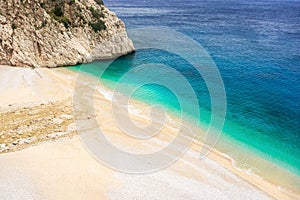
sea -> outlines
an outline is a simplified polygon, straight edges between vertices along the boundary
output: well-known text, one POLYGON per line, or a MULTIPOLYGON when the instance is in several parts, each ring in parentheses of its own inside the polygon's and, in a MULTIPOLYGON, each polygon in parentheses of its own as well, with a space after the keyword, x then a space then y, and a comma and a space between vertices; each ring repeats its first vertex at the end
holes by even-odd
MULTIPOLYGON (((233 163, 237 168, 261 177, 278 185, 300 191, 300 1, 284 0, 269 1, 251 0, 226 0, 222 1, 200 0, 104 0, 105 5, 122 19, 128 30, 140 28, 155 27, 166 27, 183 34, 195 41, 204 48, 214 62, 222 78, 226 95, 226 116, 221 135, 215 147, 223 153, 231 158, 233 163)), ((97 61, 84 65, 83 70, 93 75, 102 74, 101 80, 109 86, 113 88, 124 74, 137 68, 142 64, 153 63, 159 63, 167 65, 175 69, 185 76, 195 92, 199 103, 198 108, 192 108, 200 110, 200 117, 187 114, 186 116, 197 122, 206 129, 211 121, 211 99, 205 80, 196 73, 191 64, 177 55, 160 49, 148 48, 150 49, 138 49, 135 53, 115 59, 103 73, 103 67, 108 61, 97 61)), ((133 97, 150 104, 159 104, 170 112, 179 113, 182 107, 175 94, 167 88, 159 85, 150 83, 136 89, 133 97)), ((144 75, 131 73, 129 81, 121 83, 129 86, 139 85, 141 80, 149 78, 151 73, 156 74, 155 70, 144 75)), ((172 77, 169 72, 157 74, 159 80, 167 79, 172 77)), ((183 98, 186 104, 189 104, 189 98, 183 98)), ((179 95, 185 96, 184 89, 179 95)), ((80 69, 76 65, 73 69, 80 69)))

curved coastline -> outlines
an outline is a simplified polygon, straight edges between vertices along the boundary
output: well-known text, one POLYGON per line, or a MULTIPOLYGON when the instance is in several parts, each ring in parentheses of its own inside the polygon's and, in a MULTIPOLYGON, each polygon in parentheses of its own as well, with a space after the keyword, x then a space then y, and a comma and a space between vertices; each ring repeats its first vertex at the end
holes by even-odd
MULTIPOLYGON (((297 199, 300 194, 297 188, 300 187, 296 184, 299 180, 298 176, 267 160, 259 156, 254 154, 254 152, 248 149, 239 149, 244 147, 235 143, 236 147, 242 152, 240 155, 248 157, 251 157, 249 162, 246 167, 241 166, 241 163, 225 152, 224 146, 220 145, 211 149, 208 157, 214 160, 234 173, 268 194, 273 197, 277 199, 297 199), (254 165, 258 165, 259 170, 253 170, 254 165), (268 171, 266 170, 270 170, 264 166, 272 167, 273 172, 268 171), (282 180, 283 176, 285 179, 282 184, 282 180)), ((133 98, 133 106, 138 110, 143 110, 150 107, 150 103, 140 98, 133 98)), ((167 113, 170 119, 175 123, 172 124, 180 124, 181 120, 175 110, 172 111, 167 108, 167 113)), ((112 93, 112 87, 109 85, 112 84, 109 80, 100 80, 103 85, 103 94, 108 93, 112 93)), ((194 150, 198 151, 206 146, 201 140, 194 140, 193 145, 191 146, 194 150)), ((191 119, 187 119, 189 124, 192 128, 191 129, 198 129, 197 132, 204 132, 203 127, 195 127, 195 122, 191 119)), ((144 112, 132 112, 131 114, 144 120, 149 120, 144 112)), ((91 77, 98 79, 98 77, 89 72, 81 71, 79 69, 79 73, 83 73, 91 77)), ((107 100, 111 101, 111 95, 104 95, 107 99, 107 100)), ((78 71, 73 68, 72 71, 78 71)), ((231 141, 232 143, 237 142, 235 141, 231 141)))
MULTIPOLYGON (((74 187, 78 187, 73 195, 81 196, 84 194, 91 196, 97 194, 104 198, 109 198, 115 195, 124 188, 126 188, 126 184, 121 187, 116 187, 116 182, 112 183, 101 179, 102 176, 109 178, 117 179, 117 182, 126 183, 127 180, 130 187, 141 187, 140 182, 132 182, 131 177, 125 177, 119 173, 117 176, 113 170, 109 170, 96 161, 91 161, 86 151, 80 143, 78 136, 72 133, 51 138, 45 137, 43 139, 24 145, 20 144, 19 148, 11 151, 25 149, 17 152, 1 154, 0 159, 12 164, 10 165, 1 165, 0 168, 5 172, 1 176, 10 176, 11 180, 16 176, 30 176, 35 181, 27 180, 29 182, 25 185, 38 184, 38 188, 43 188, 42 195, 56 197, 62 194, 59 188, 64 186, 60 184, 68 184, 66 179, 61 180, 61 177, 74 177, 73 184, 75 186, 65 188, 64 193, 74 187), (98 170, 97 175, 103 182, 99 183, 87 173, 80 175, 86 177, 85 185, 78 184, 83 180, 78 179, 78 170, 87 169, 82 166, 79 169, 73 164, 78 162, 93 166, 98 170), (89 192, 80 192, 91 183, 98 184, 104 184, 102 190, 94 189, 89 192), (9 171, 15 169, 11 166, 18 166, 18 173, 12 172, 8 172, 6 167, 10 167, 9 171), (61 168, 52 168, 50 163, 55 163, 55 166, 65 166, 61 168), (54 174, 50 180, 48 173, 54 174), (60 138, 72 137, 70 139, 60 139, 60 138), (48 140, 52 141, 59 140, 57 141, 44 143, 48 140), (61 172, 65 176, 58 176, 61 172), (44 182, 39 181, 42 176, 44 182), (51 191, 49 191, 49 183, 51 186, 51 191), (57 185, 57 181, 62 182, 57 185), (112 187, 117 189, 111 190, 112 187), (47 169, 45 173, 44 168, 47 169)), ((198 153, 201 143, 194 143, 189 151, 179 160, 171 166, 151 176, 157 177, 154 183, 157 184, 158 177, 162 176, 166 170, 173 175, 168 184, 175 188, 172 184, 186 176, 186 184, 191 186, 195 184, 197 188, 201 187, 195 183, 204 183, 204 191, 206 191, 208 186, 213 184, 209 194, 213 194, 213 188, 226 187, 226 191, 221 190, 224 196, 228 189, 229 195, 236 193, 254 198, 269 199, 263 192, 279 199, 296 199, 299 194, 295 194, 288 190, 281 189, 276 185, 250 173, 239 169, 234 166, 232 159, 218 151, 213 149, 208 158, 198 161, 198 153), (224 166, 232 172, 227 171, 221 166, 224 166), (253 186, 245 184, 250 182, 253 186), (238 176, 246 180, 239 179, 238 176), (177 178, 173 179, 175 175, 177 178)), ((16 109, 17 112, 24 107, 30 108, 35 111, 32 102, 38 102, 38 108, 43 108, 53 101, 61 102, 62 108, 66 108, 63 102, 66 98, 71 97, 74 89, 74 83, 78 73, 65 68, 47 69, 27 69, 21 68, 0 66, 3 71, 0 81, 2 82, 1 94, 3 98, 8 95, 13 96, 18 90, 18 95, 8 101, 1 101, 1 108, 10 109, 16 109), (39 86, 35 85, 30 91, 28 86, 37 81, 43 81, 44 84, 39 86), (10 80, 6 78, 7 73, 11 73, 19 75, 10 80), (47 87, 47 84, 53 84, 52 88, 47 87)), ((98 94, 94 97, 104 105, 98 108, 102 114, 96 117, 105 123, 105 132, 108 136, 113 138, 117 137, 116 144, 125 144, 125 148, 133 146, 138 147, 137 151, 142 152, 154 151, 153 149, 161 148, 163 144, 170 142, 173 138, 180 125, 180 120, 173 113, 168 113, 169 119, 166 129, 165 134, 160 134, 159 138, 149 145, 141 144, 136 141, 129 140, 128 137, 124 137, 117 128, 114 128, 113 122, 108 116, 111 111, 110 106, 112 102, 109 98, 110 89, 101 83, 98 94)), ((131 103, 131 111, 130 116, 137 122, 143 124, 149 124, 147 109, 150 107, 147 103, 134 99, 131 103)), ((89 82, 97 80, 88 73, 82 81, 83 88, 89 85, 89 82)), ((188 190, 186 194, 201 195, 198 191, 192 191, 188 190)), ((161 195, 168 195, 163 192, 157 192, 161 195)), ((147 179, 147 183, 151 185, 151 181, 147 179)), ((40 134, 48 135, 45 131, 40 134)), ((15 188, 20 188, 22 184, 19 187, 18 183, 15 188)), ((222 193, 217 193, 214 195, 222 195, 222 193)), ((126 194, 129 199, 131 194, 126 194)), ((1 194, 7 194, 7 190, 1 194)), ((165 180, 160 183, 165 184, 165 180)), ((15 194, 21 194, 20 191, 15 194)))
MULTIPOLYGON (((128 108, 130 119, 139 126, 145 127, 154 121, 157 125, 162 125, 161 133, 154 136, 148 141, 128 137, 118 126, 114 118, 112 105, 121 106, 111 98, 116 81, 114 77, 99 78, 96 73, 77 70, 78 64, 91 65, 99 60, 103 62, 134 52, 134 45, 127 35, 125 25, 115 14, 103 5, 98 5, 89 0, 87 4, 93 6, 106 16, 104 21, 109 29, 98 32, 93 31, 89 24, 68 28, 60 22, 56 22, 38 1, 25 1, 24 8, 31 13, 17 12, 23 1, 3 1, 9 9, 13 2, 12 10, 0 9, 0 26, 3 30, 3 44, 0 48, 0 82, 0 125, 0 172, 0 198, 8 198, 59 199, 67 194, 69 199, 119 199, 123 198, 154 199, 178 198, 193 199, 213 198, 239 200, 242 196, 246 199, 270 199, 291 200, 300 198, 300 169, 299 148, 289 148, 294 146, 298 147, 297 139, 284 140, 288 132, 298 134, 291 126, 284 126, 283 121, 290 123, 292 118, 282 118, 282 111, 291 114, 292 110, 282 110, 269 114, 277 117, 266 119, 264 111, 257 109, 257 117, 263 121, 269 120, 273 122, 258 126, 259 122, 241 112, 241 116, 235 116, 238 112, 229 113, 234 117, 228 119, 222 134, 214 148, 207 146, 204 140, 209 124, 210 111, 204 109, 204 121, 192 116, 180 116, 182 111, 165 101, 159 102, 168 116, 164 123, 150 118, 149 111, 155 100, 143 95, 131 97, 128 108), (92 87, 90 83, 98 82, 93 96, 95 100, 95 115, 82 113, 83 125, 93 119, 102 123, 104 134, 117 146, 133 153, 149 153, 163 148, 173 141, 184 121, 187 129, 200 133, 188 150, 173 164, 154 173, 143 177, 125 175, 101 164, 89 151, 82 140, 81 134, 85 134, 77 127, 74 111, 74 93, 76 81, 80 82, 79 87, 84 90, 92 87), (40 13, 44 13, 43 19, 33 15, 29 5, 34 5, 40 13), (207 148, 210 153, 204 159, 198 160, 201 148, 207 148), (263 125, 271 125, 276 129, 262 129, 263 125), (4 45, 5 41, 12 41, 8 47, 4 45), (42 26, 33 31, 40 21, 42 26), (82 75, 82 80, 77 80, 78 74, 82 75), (25 44, 25 40, 33 40, 25 44), (283 125, 277 130, 277 125, 283 125), (42 35, 49 34, 47 38, 42 35), (276 134, 282 136, 277 138, 276 134), (25 32, 21 31, 22 26, 25 32)), ((233 101, 243 97, 255 97, 256 93, 241 92, 241 96, 232 96, 233 101)), ((244 111, 251 113, 258 107, 255 103, 244 111)), ((253 81, 269 75, 267 71, 261 71, 267 74, 253 76, 253 81)), ((92 7, 83 7, 91 18, 93 15, 92 7)), ((83 0, 79 0, 71 4, 81 6, 83 0)), ((118 67, 129 67, 120 62, 118 67)), ((82 105, 82 109, 88 109, 89 105, 82 105)), ((113 68, 110 73, 120 73, 113 68)), ((255 92, 257 87, 248 87, 255 92)), ((237 93, 244 90, 238 87, 237 93)), ((234 88, 234 83, 227 88, 234 88)), ((136 83, 133 77, 131 84, 136 83)), ((120 96, 128 94, 120 92, 120 96)), ((295 96, 291 96, 292 104, 295 96)), ((68 13, 65 17, 71 18, 68 13)))

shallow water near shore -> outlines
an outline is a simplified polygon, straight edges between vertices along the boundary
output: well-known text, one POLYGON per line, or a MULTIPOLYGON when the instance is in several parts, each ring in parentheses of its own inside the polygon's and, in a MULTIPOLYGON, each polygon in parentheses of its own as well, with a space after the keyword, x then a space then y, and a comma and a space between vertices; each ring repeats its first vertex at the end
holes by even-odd
MULTIPOLYGON (((274 146, 269 147, 264 144, 266 144, 265 140, 259 141, 259 137, 255 138, 255 130, 249 129, 227 119, 221 135, 215 148, 221 152, 227 157, 232 160, 233 165, 246 173, 252 173, 261 177, 277 185, 290 188, 296 192, 299 188, 299 178, 296 174, 298 173, 297 164, 296 167, 280 159, 269 156, 266 152, 277 154, 279 149, 275 149, 274 146)), ((181 108, 176 96, 172 92, 165 88, 154 84, 141 87, 133 94, 132 98, 142 101, 151 105, 160 105, 169 113, 179 117, 182 115, 183 120, 187 120, 195 124, 199 123, 198 125, 203 132, 200 136, 200 141, 203 141, 204 137, 210 122, 211 113, 208 109, 201 107, 200 110, 200 118, 196 119, 195 116, 191 116, 190 113, 181 113, 181 108)), ((96 77, 99 78, 98 74, 102 74, 100 81, 106 86, 112 90, 114 90, 118 84, 121 84, 127 88, 135 87, 135 82, 140 83, 136 80, 144 77, 136 76, 131 77, 130 82, 117 82, 121 76, 136 65, 132 65, 132 61, 136 59, 138 60, 140 55, 151 55, 152 53, 148 51, 140 52, 139 51, 132 55, 124 56, 115 61, 103 73, 103 68, 107 63, 104 61, 97 61, 92 63, 79 66, 70 67, 69 69, 78 70, 96 77), (128 65, 128 58, 131 65, 128 65)), ((127 90, 122 91, 116 91, 129 95, 127 90)), ((189 104, 188 98, 186 102, 180 102, 189 104)))
MULTIPOLYGON (((291 187, 295 190, 300 191, 300 109, 299 105, 300 91, 298 84, 300 76, 300 58, 299 54, 300 38, 299 14, 300 2, 286 2, 282 1, 270 2, 249 1, 251 2, 231 1, 220 2, 214 1, 154 1, 133 1, 107 0, 105 4, 124 21, 128 29, 149 26, 168 26, 189 36, 201 44, 210 54, 221 73, 225 86, 228 106, 226 120, 222 135, 216 148, 228 155, 236 162, 236 166, 243 169, 257 174, 277 184, 291 187)), ((187 77, 197 94, 201 116, 197 118, 186 113, 185 117, 200 123, 201 128, 206 129, 210 122, 210 98, 204 81, 193 73, 192 67, 177 56, 158 50, 140 50, 133 54, 124 56, 113 62, 100 79, 109 87, 113 88, 121 76, 131 69, 145 63, 163 63, 178 70, 187 77)), ((154 84, 149 84, 142 87, 134 93, 134 97, 151 104, 160 104, 168 111, 177 114, 180 110, 180 105, 172 92, 165 88, 154 84)), ((83 65, 82 70, 95 76, 102 72, 105 61, 83 65)), ((145 77, 132 76, 129 82, 121 83, 133 88, 139 81, 147 76, 145 73, 145 77)), ((183 103, 190 104, 187 97, 183 103)), ((169 78, 166 74, 162 79, 169 78)), ((75 65, 74 69, 79 69, 75 65)))

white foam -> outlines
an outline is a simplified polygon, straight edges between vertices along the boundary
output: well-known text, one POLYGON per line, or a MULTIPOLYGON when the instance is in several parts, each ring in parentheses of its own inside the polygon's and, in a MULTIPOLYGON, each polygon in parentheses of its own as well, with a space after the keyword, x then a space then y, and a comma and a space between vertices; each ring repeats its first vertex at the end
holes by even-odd
POLYGON ((113 99, 113 92, 110 90, 103 87, 98 87, 97 89, 99 93, 103 95, 105 99, 112 101, 113 99))

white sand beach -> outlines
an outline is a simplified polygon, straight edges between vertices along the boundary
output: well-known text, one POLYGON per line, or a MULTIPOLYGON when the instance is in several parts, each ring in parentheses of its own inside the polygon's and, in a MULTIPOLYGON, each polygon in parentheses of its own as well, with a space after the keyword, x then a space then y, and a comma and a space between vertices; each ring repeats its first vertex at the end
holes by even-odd
MULTIPOLYGON (((1 121, 0 143, 7 143, 2 145, 3 150, 0 156, 0 199, 196 199, 254 199, 296 199, 300 196, 285 191, 270 183, 250 174, 246 174, 235 169, 229 160, 214 149, 207 158, 199 160, 198 144, 194 144, 180 159, 170 166, 154 173, 136 175, 118 172, 96 160, 88 151, 76 131, 77 128, 72 121, 64 124, 66 117, 63 111, 70 112, 72 102, 74 86, 76 79, 76 72, 71 71, 64 68, 51 69, 29 69, 5 66, 0 66, 0 93, 1 121), (54 112, 50 115, 55 115, 56 121, 50 119, 47 123, 53 125, 40 130, 34 129, 34 125, 23 121, 33 116, 36 121, 36 125, 43 124, 44 114, 50 110, 54 112), (20 139, 27 137, 22 134, 15 145, 8 143, 13 141, 9 137, 19 138, 17 131, 30 131, 31 142, 21 143, 20 139), (25 124, 15 131, 7 131, 18 121, 25 124), (35 114, 31 111, 38 108, 42 109, 35 114)), ((117 146, 130 152, 136 152, 140 153, 156 151, 171 141, 176 133, 178 126, 171 125, 171 121, 167 122, 160 134, 148 141, 139 141, 122 133, 115 124, 111 108, 112 101, 105 97, 103 91, 108 90, 100 87, 99 91, 95 93, 95 101, 96 115, 85 118, 83 123, 87 123, 94 118, 101 122, 102 129, 111 142, 117 146)), ((150 124, 147 119, 148 111, 147 106, 134 100, 131 104, 140 112, 131 114, 132 119, 137 123, 143 125, 150 124)), ((85 80, 82 80, 82 88, 87 87, 91 77, 86 76, 85 80)))

